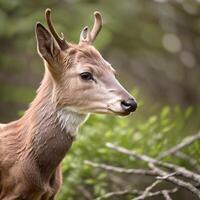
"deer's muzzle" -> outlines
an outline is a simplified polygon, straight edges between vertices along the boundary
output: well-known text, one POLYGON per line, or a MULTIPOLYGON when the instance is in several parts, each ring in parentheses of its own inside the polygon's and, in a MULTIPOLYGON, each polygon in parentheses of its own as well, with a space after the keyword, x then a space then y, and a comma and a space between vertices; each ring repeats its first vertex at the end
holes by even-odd
POLYGON ((124 111, 130 113, 130 112, 134 112, 137 108, 137 104, 135 100, 132 98, 131 98, 127 100, 123 100, 121 103, 121 106, 124 111))

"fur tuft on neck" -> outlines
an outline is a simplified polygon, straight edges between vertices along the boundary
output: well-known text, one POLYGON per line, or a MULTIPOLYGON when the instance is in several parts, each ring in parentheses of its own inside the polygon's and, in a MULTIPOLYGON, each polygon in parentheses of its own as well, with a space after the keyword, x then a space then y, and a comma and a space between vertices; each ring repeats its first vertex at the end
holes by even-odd
POLYGON ((76 112, 69 108, 63 108, 57 111, 57 118, 59 122, 62 129, 63 130, 67 133, 68 133, 74 136, 78 131, 79 126, 85 122, 88 119, 89 115, 90 114, 84 114, 76 112))

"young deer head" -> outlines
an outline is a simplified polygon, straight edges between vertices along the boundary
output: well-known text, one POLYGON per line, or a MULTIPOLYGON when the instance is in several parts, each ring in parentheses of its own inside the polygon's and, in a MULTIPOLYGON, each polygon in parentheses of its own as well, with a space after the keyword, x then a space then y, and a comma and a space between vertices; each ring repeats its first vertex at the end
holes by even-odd
POLYGON ((111 66, 92 45, 92 44, 100 31, 102 26, 102 20, 100 12, 94 12, 94 24, 92 30, 86 27, 81 31, 79 44, 71 44, 64 39, 64 34, 61 38, 55 30, 51 20, 51 10, 47 9, 45 13, 46 19, 50 33, 42 24, 37 23, 36 28, 36 32, 38 47, 38 51, 42 58, 44 59, 46 68, 49 71, 54 84, 53 99, 56 103, 57 107, 61 109, 65 108, 69 108, 73 111, 84 114, 89 113, 101 113, 108 114, 127 115, 136 110, 137 105, 135 99, 120 85, 115 76, 115 71, 111 66))

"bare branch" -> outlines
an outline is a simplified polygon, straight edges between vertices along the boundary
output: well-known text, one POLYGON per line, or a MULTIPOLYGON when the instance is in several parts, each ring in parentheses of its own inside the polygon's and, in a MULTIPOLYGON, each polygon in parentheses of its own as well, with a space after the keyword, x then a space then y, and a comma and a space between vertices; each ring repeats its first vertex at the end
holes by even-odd
POLYGON ((143 194, 133 199, 136 200, 141 200, 146 198, 151 190, 156 186, 162 182, 163 181, 157 180, 154 182, 144 190, 143 194))
POLYGON ((168 174, 165 176, 160 176, 162 177, 158 176, 157 179, 162 180, 169 178, 167 177, 171 177, 178 174, 176 172, 172 172, 174 173, 168 174))
POLYGON ((194 194, 199 198, 200 198, 200 191, 190 183, 186 182, 182 180, 178 179, 177 178, 168 176, 168 173, 163 170, 162 170, 154 165, 153 163, 149 163, 149 167, 156 172, 161 176, 164 177, 166 177, 165 181, 166 180, 173 183, 174 184, 181 187, 186 189, 194 194))
POLYGON ((175 152, 174 155, 179 158, 185 161, 191 165, 194 169, 195 170, 199 173, 200 173, 200 166, 198 164, 197 160, 196 160, 193 158, 183 153, 178 151, 179 152, 175 152))
POLYGON ((162 191, 163 197, 167 200, 172 200, 172 198, 170 196, 168 191, 164 190, 162 191))
MULTIPOLYGON (((93 167, 115 172, 120 173, 124 173, 140 175, 147 175, 154 176, 161 175, 159 174, 153 170, 134 169, 129 169, 118 167, 113 166, 109 165, 96 163, 91 161, 85 160, 85 164, 87 164, 93 167)), ((153 188, 167 178, 175 175, 177 173, 175 172, 172 173, 167 175, 163 177, 156 177, 157 179, 159 178, 159 180, 157 180, 154 182, 149 186, 140 194, 138 192, 139 196, 135 198, 133 199, 135 200, 140 200, 144 199, 148 197, 152 194, 151 191, 153 188)), ((120 191, 108 193, 102 197, 98 197, 97 199, 108 198, 112 196, 112 195, 114 196, 130 194, 137 193, 136 190, 130 190, 132 191, 126 190, 122 190, 124 191, 120 191)), ((169 195, 167 190, 163 190, 158 193, 154 193, 156 194, 169 195)), ((177 191, 177 187, 175 190, 177 191)))
MULTIPOLYGON (((108 193, 98 198, 95 200, 99 200, 112 197, 113 196, 120 196, 129 194, 138 195, 134 200, 142 200, 148 198, 146 197, 161 195, 167 200, 171 200, 170 194, 173 190, 163 190, 155 192, 150 191, 158 184, 163 182, 161 181, 166 181, 170 182, 179 187, 181 187, 191 192, 195 195, 200 199, 200 192, 192 183, 184 181, 179 178, 173 177, 177 175, 181 176, 195 182, 199 185, 200 183, 200 175, 189 170, 183 167, 170 163, 165 162, 158 160, 146 155, 140 154, 134 151, 131 151, 125 148, 114 145, 110 143, 107 143, 106 146, 116 151, 136 158, 147 163, 151 170, 137 169, 128 169, 104 164, 100 164, 89 161, 85 161, 85 163, 94 167, 99 168, 110 171, 121 173, 144 175, 156 176, 157 181, 154 182, 143 191, 135 190, 125 190, 114 192, 108 193)), ((178 191, 176 187, 173 192, 178 191)))
POLYGON ((120 191, 110 192, 105 194, 101 196, 96 198, 95 200, 99 200, 106 199, 116 196, 122 196, 130 194, 137 195, 143 193, 141 191, 137 190, 122 190, 120 191))
POLYGON ((114 150, 127 155, 132 156, 136 158, 145 162, 155 164, 162 167, 167 168, 167 169, 175 171, 178 174, 176 175, 180 175, 184 177, 192 180, 200 184, 200 175, 191 171, 186 169, 186 168, 173 164, 160 161, 145 155, 138 154, 137 152, 128 150, 128 149, 114 145, 110 143, 107 143, 106 146, 114 150))
MULTIPOLYGON (((140 175, 144 175, 157 176, 156 178, 159 179, 154 182, 143 191, 138 197, 134 198, 134 200, 140 200, 144 199, 150 195, 150 191, 158 184, 163 182, 162 181, 168 178, 177 174, 176 172, 171 173, 164 176, 158 177, 157 175, 160 175, 160 173, 158 173, 154 170, 133 169, 129 169, 118 167, 113 166, 104 164, 101 164, 86 160, 85 163, 93 167, 115 172, 120 173, 124 173, 140 175)), ((130 190, 132 191, 127 190, 123 190, 123 191, 109 193, 105 195, 107 196, 99 197, 100 198, 109 198, 111 194, 112 195, 121 195, 130 194, 138 190, 130 190)), ((167 190, 164 190, 159 192, 159 194, 163 193, 163 192, 168 194, 167 190)), ((176 190, 177 192, 177 189, 176 190)))
POLYGON ((142 175, 157 176, 158 174, 151 170, 137 169, 129 169, 118 167, 113 166, 109 165, 96 163, 91 161, 86 160, 85 163, 86 164, 96 168, 100 168, 108 171, 111 171, 119 173, 134 174, 138 175, 142 175))
MULTIPOLYGON (((99 200, 106 199, 116 196, 122 196, 131 194, 134 195, 141 195, 145 192, 144 191, 136 190, 121 190, 123 191, 119 191, 107 193, 101 196, 96 198, 95 200, 99 200)), ((163 195, 163 192, 165 191, 169 194, 171 194, 177 192, 177 188, 175 188, 171 190, 163 190, 154 192, 149 192, 148 195, 144 198, 143 199, 150 197, 154 197, 156 196, 163 195)), ((135 200, 135 198, 133 199, 135 200)))
POLYGON ((162 153, 158 156, 158 159, 161 159, 167 156, 172 155, 178 151, 179 151, 184 148, 192 144, 192 143, 197 141, 200 140, 200 132, 198 132, 198 133, 192 136, 191 136, 184 138, 182 142, 173 147, 162 153))

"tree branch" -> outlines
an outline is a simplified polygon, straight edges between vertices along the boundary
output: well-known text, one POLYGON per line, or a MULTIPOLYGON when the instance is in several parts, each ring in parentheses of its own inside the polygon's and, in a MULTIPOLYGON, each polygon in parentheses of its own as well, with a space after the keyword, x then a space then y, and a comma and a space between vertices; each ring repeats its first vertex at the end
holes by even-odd
POLYGON ((184 138, 182 142, 173 147, 162 153, 158 156, 158 159, 161 159, 167 156, 174 154, 184 148, 192 144, 192 143, 197 141, 200 140, 200 132, 198 132, 198 133, 192 136, 191 136, 184 138))
MULTIPOLYGON (((95 200, 101 200, 106 199, 117 196, 131 195, 129 194, 136 195, 141 195, 145 192, 144 191, 136 190, 120 190, 122 191, 110 192, 105 194, 101 196, 96 198, 95 200)), ((164 191, 168 193, 169 194, 175 193, 177 190, 177 188, 175 188, 171 190, 164 190, 153 192, 149 192, 146 197, 142 198, 144 199, 149 197, 153 197, 161 195, 163 195, 163 193, 164 191)), ((135 198, 133 199, 135 200, 135 198)))
POLYGON ((133 199, 136 200, 141 200, 146 198, 153 188, 162 182, 163 181, 157 180, 156 181, 151 184, 151 185, 147 187, 141 195, 133 199))
POLYGON ((166 172, 163 170, 162 170, 154 165, 153 163, 148 163, 149 167, 156 172, 162 177, 165 177, 165 181, 166 180, 173 183, 174 184, 178 186, 186 189, 194 194, 200 199, 200 191, 190 183, 184 181, 174 177, 170 176, 168 176, 167 172, 166 172))
POLYGON ((169 170, 173 170, 178 175, 180 175, 184 177, 192 180, 199 184, 200 184, 200 175, 191 171, 186 169, 186 168, 173 164, 160 161, 150 157, 146 155, 142 155, 135 152, 136 151, 131 151, 125 148, 114 145, 110 143, 107 143, 106 145, 107 147, 124 154, 135 157, 136 158, 145 162, 154 164, 168 169, 169 170))
POLYGON ((108 171, 111 171, 119 173, 134 174, 139 175, 143 175, 156 176, 159 175, 155 172, 151 170, 137 169, 129 169, 118 167, 113 166, 109 165, 96 163, 91 161, 85 160, 84 163, 91 166, 96 168, 100 168, 108 171))
POLYGON ((196 171, 197 172, 200 174, 200 166, 198 164, 197 160, 196 160, 189 156, 183 153, 178 151, 179 152, 175 152, 174 155, 179 158, 189 163, 196 171))
POLYGON ((163 196, 166 200, 172 200, 172 198, 170 196, 168 191, 167 190, 163 190, 162 192, 163 196))

